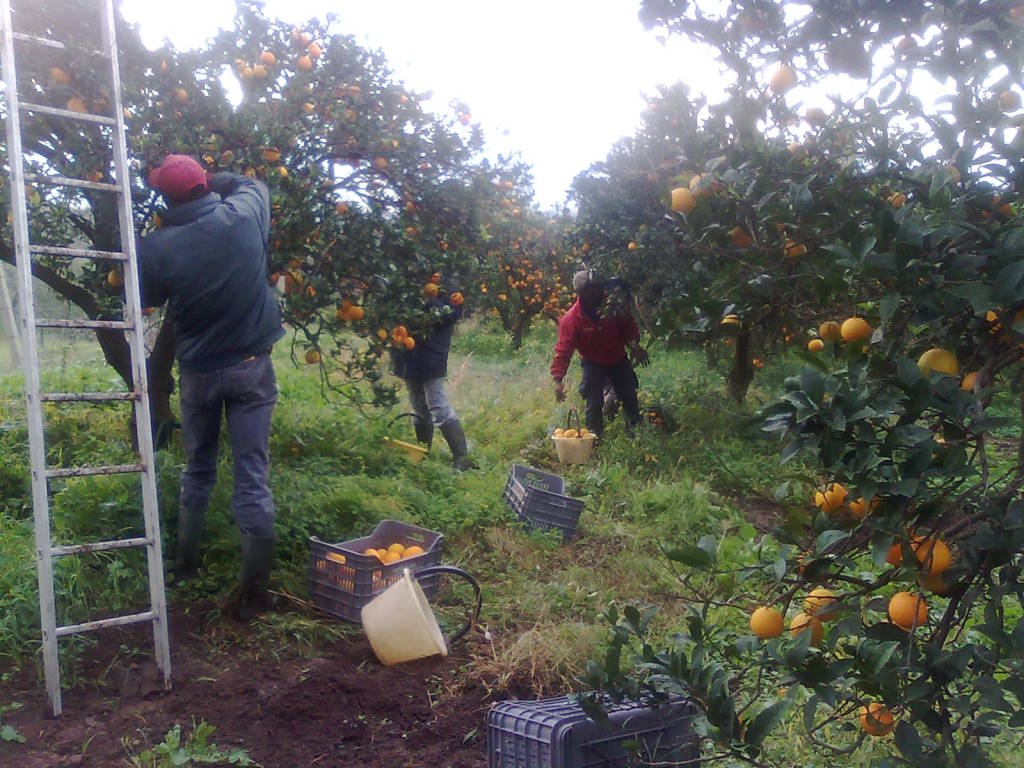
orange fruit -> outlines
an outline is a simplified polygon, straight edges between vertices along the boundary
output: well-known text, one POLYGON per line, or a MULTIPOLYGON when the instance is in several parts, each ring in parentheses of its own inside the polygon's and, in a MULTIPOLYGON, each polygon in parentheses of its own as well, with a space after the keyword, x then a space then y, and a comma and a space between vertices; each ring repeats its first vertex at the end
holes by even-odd
POLYGON ((296 60, 296 66, 297 69, 303 72, 308 72, 312 70, 313 66, 313 61, 311 57, 307 55, 305 55, 296 60))
MULTIPOLYGON (((837 602, 834 593, 829 589, 822 587, 817 587, 808 594, 804 601, 804 609, 807 614, 816 617, 837 602)), ((838 618, 838 613, 834 611, 829 611, 825 616, 821 617, 821 621, 830 621, 838 618)))
POLYGON ((455 307, 460 306, 464 303, 464 298, 462 292, 455 292, 451 294, 449 301, 450 305, 455 307))
POLYGON ((314 349, 309 349, 305 354, 305 359, 306 363, 311 365, 320 363, 321 357, 319 350, 314 349))
POLYGON ((901 543, 898 541, 890 546, 886 558, 887 563, 894 566, 898 566, 902 564, 902 548, 901 543))
POLYGON ((881 703, 874 702, 861 707, 859 720, 862 728, 865 732, 872 736, 878 737, 886 735, 894 729, 894 718, 892 712, 881 703))
POLYGON ((363 550, 363 555, 377 557, 378 553, 377 549, 373 548, 367 548, 363 550))
POLYGON ((189 98, 188 93, 184 88, 179 88, 175 93, 175 100, 180 104, 186 104, 189 98))
POLYGON ((108 284, 113 288, 118 289, 122 287, 124 283, 124 279, 122 271, 116 268, 108 271, 107 280, 108 284))
POLYGON ((439 286, 432 282, 428 282, 424 287, 423 291, 426 296, 431 297, 436 297, 439 292, 439 286))
POLYGON ((916 627, 921 626, 927 621, 928 613, 928 608, 923 596, 902 591, 895 594, 890 600, 888 607, 888 614, 892 623, 907 631, 911 631, 916 627))
POLYGON ((416 344, 415 340, 410 336, 406 336, 402 341, 404 347, 408 352, 414 349, 416 344))
POLYGON ((794 259, 804 256, 807 252, 807 248, 805 244, 791 240, 787 238, 784 245, 784 253, 787 258, 794 259))
POLYGON ((59 67, 50 67, 49 72, 50 78, 52 83, 59 86, 66 86, 70 84, 71 80, 71 74, 65 70, 59 67))
POLYGON ((308 45, 307 51, 309 55, 312 59, 319 59, 322 53, 322 50, 318 43, 312 42, 308 45))
POLYGON ((262 149, 262 156, 265 161, 269 163, 277 163, 281 158, 281 152, 275 148, 262 149))
POLYGON ((84 100, 76 96, 69 99, 66 103, 65 108, 69 111, 83 113, 87 113, 88 109, 84 100))
POLYGON ((803 613, 799 613, 790 620, 790 630, 792 638, 796 638, 801 634, 809 630, 811 634, 811 646, 817 646, 823 638, 824 632, 824 624, 817 618, 803 613))
POLYGON ((404 553, 406 549, 404 545, 398 542, 395 542, 388 546, 386 551, 389 552, 396 553, 400 555, 404 553))
POLYGON ((403 555, 402 554, 403 559, 406 559, 414 557, 424 553, 423 548, 417 545, 413 545, 405 549, 403 555))
POLYGON ((833 342, 838 342, 842 340, 841 328, 838 322, 832 321, 826 321, 819 326, 818 334, 822 340, 833 342))
POLYGON ((336 205, 336 212, 340 215, 345 215, 349 211, 349 207, 347 203, 341 202, 336 205))
POLYGON ((362 320, 365 315, 364 309, 360 306, 352 306, 348 312, 349 319, 354 322, 362 320))
POLYGON ((783 94, 797 85, 797 75, 794 69, 786 64, 781 64, 775 71, 770 78, 769 87, 777 93, 783 94))
POLYGON ((686 214, 692 213, 696 206, 696 199, 688 188, 684 187, 679 187, 671 190, 671 211, 686 214))
POLYGON ((998 102, 1001 110, 1008 113, 1017 111, 1021 108, 1022 102, 1021 96, 1016 92, 1009 90, 1003 90, 998 97, 998 102))
POLYGON ((941 539, 916 537, 912 544, 918 563, 932 576, 941 574, 950 567, 952 560, 951 550, 941 539))
POLYGON ((325 556, 327 560, 341 564, 345 564, 346 560, 345 556, 338 553, 332 552, 327 552, 325 556))
POLYGON ((848 342, 856 342, 865 340, 869 338, 872 332, 872 328, 864 319, 857 317, 853 317, 845 320, 840 329, 841 338, 848 342))
MULTIPOLYGON (((848 508, 852 516, 856 519, 861 520, 867 515, 868 509, 868 505, 866 501, 863 497, 860 497, 853 501, 849 502, 848 508)), ((874 500, 871 506, 875 506, 874 500)))
POLYGON ((565 438, 569 438, 571 439, 579 437, 579 432, 574 429, 566 429, 562 436, 565 438))
POLYGON ((408 332, 407 328, 403 325, 398 325, 393 328, 392 333, 392 339, 395 341, 400 341, 408 336, 408 332))
POLYGON ((959 364, 955 353, 949 350, 938 348, 931 348, 921 355, 917 364, 922 375, 927 376, 933 371, 953 376, 959 375, 959 364))
POLYGON ((386 158, 380 157, 376 157, 373 162, 373 166, 376 170, 381 171, 385 170, 388 166, 388 162, 386 158))
POLYGON ((751 630, 758 638, 763 640, 778 637, 782 634, 784 626, 783 618, 780 612, 773 607, 761 606, 751 613, 749 622, 751 630))
POLYGON ((811 352, 815 353, 823 351, 824 347, 824 342, 820 339, 811 339, 807 345, 807 349, 811 352))
POLYGON ((260 56, 260 63, 267 66, 273 66, 276 62, 276 58, 275 54, 269 51, 263 51, 260 56))
POLYGON ((815 493, 814 500, 815 506, 827 514, 831 514, 839 509, 845 502, 848 495, 848 490, 842 485, 838 483, 834 483, 823 492, 819 491, 815 493))
POLYGON ((401 555, 396 552, 385 551, 381 554, 379 554, 379 558, 383 564, 387 565, 398 561, 401 559, 401 555))
POLYGON ((978 376, 978 372, 974 371, 966 374, 961 383, 961 389, 968 392, 974 392, 978 376))
POLYGON ((729 234, 732 245, 739 248, 749 248, 752 244, 752 240, 750 236, 744 228, 737 225, 730 230, 729 234))

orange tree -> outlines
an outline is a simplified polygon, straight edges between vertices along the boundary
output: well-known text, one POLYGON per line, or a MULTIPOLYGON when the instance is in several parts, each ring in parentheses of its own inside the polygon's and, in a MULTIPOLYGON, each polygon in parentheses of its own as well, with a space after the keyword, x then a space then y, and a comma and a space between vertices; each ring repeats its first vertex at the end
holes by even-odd
POLYGON ((578 250, 572 247, 567 238, 569 222, 563 218, 532 212, 523 213, 517 205, 509 209, 508 216, 497 218, 486 232, 486 259, 481 270, 480 303, 495 314, 508 334, 513 348, 518 349, 537 318, 546 318, 557 321, 574 300, 572 292, 572 276, 580 258, 578 250))
POLYGON ((793 509, 812 509, 810 524, 759 538, 748 528, 737 535, 682 544, 669 551, 695 604, 684 633, 669 649, 657 651, 641 611, 609 612, 614 637, 606 661, 590 666, 591 682, 618 690, 685 689, 701 700, 711 738, 727 755, 761 765, 772 760, 764 740, 787 717, 801 719, 809 742, 838 761, 873 739, 894 739, 881 765, 981 765, 1024 724, 1024 499, 1024 448, 1016 412, 1013 443, 993 438, 1010 397, 1018 397, 1024 342, 1024 224, 1018 192, 1024 173, 1019 76, 1024 58, 1024 7, 1017 3, 822 3, 809 7, 784 1, 717 4, 648 0, 640 14, 647 24, 710 45, 735 75, 727 100, 696 126, 717 142, 716 157, 696 167, 715 176, 706 194, 680 205, 673 232, 676 252, 722 254, 729 268, 710 267, 701 295, 738 305, 752 282, 777 283, 774 296, 791 301, 785 280, 801 286, 807 321, 848 320, 841 325, 805 331, 833 355, 813 358, 764 414, 766 429, 784 436, 783 461, 800 454, 819 463, 824 482, 817 489, 779 488, 793 509), (803 112, 814 127, 794 122, 796 80, 831 93, 830 113, 803 112), (911 86, 931 73, 949 94, 927 108, 911 86), (746 226, 750 245, 724 238, 737 225, 746 226), (627 673, 619 661, 629 647, 638 653, 627 673))
MULTIPOLYGON (((198 156, 210 171, 233 171, 264 179, 272 190, 273 226, 268 277, 282 287, 285 313, 305 361, 320 363, 324 384, 360 401, 390 402, 394 394, 380 383, 381 329, 404 324, 413 337, 430 325, 422 303, 423 285, 438 271, 451 291, 476 282, 481 229, 502 208, 499 182, 522 170, 482 159, 482 132, 469 121, 466 105, 456 104, 448 119, 425 112, 419 98, 394 80, 380 53, 366 51, 328 25, 313 22, 298 30, 266 17, 258 3, 239 2, 234 25, 199 51, 145 50, 135 30, 121 23, 118 31, 125 111, 134 172, 136 223, 141 233, 160 225, 160 200, 141 184, 148 168, 170 151, 198 156), (233 105, 221 83, 228 69, 241 81, 242 100, 233 105)), ((23 99, 108 115, 112 100, 99 63, 84 52, 25 48, 19 75, 23 99)), ((116 212, 108 194, 91 190, 66 191, 40 187, 29 192, 33 239, 54 244, 89 244, 102 250, 117 246, 116 212)), ((111 160, 100 130, 38 116, 25 122, 29 166, 35 171, 99 181, 112 179, 111 160)), ((102 264, 82 265, 40 260, 34 274, 91 318, 114 317, 120 310, 120 276, 102 264)), ((76 0, 45 4, 21 3, 17 8, 19 30, 99 47, 98 20, 76 0)), ((161 325, 149 361, 155 419, 169 423, 174 344, 171 321, 162 314, 150 318, 161 325)), ((102 331, 97 335, 107 360, 127 383, 132 377, 123 335, 102 331)), ((9 233, 0 246, 0 258, 13 262, 9 233)))

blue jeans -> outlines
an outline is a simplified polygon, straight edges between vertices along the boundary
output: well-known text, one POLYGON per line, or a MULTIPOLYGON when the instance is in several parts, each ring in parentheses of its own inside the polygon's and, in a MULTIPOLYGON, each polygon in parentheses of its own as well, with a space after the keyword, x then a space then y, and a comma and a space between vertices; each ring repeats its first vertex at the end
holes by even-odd
POLYGON ((406 379, 405 383, 409 394, 411 404, 420 422, 424 424, 432 423, 439 428, 458 418, 455 411, 450 402, 444 384, 444 377, 428 379, 406 379))
POLYGON ((270 423, 277 396, 276 380, 269 354, 262 354, 237 364, 204 373, 181 373, 180 394, 183 442, 187 457, 187 466, 182 476, 180 504, 183 509, 203 516, 216 481, 218 445, 222 411, 226 418, 234 461, 233 515, 243 534, 266 537, 274 535, 274 503, 268 484, 270 423))

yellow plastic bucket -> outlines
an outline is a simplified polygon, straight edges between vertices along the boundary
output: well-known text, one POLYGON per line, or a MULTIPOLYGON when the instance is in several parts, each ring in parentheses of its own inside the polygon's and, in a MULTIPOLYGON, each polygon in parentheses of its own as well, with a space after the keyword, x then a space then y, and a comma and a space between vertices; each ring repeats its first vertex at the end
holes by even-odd
POLYGON ((362 608, 361 617, 365 633, 377 658, 386 666, 436 655, 446 656, 450 645, 462 638, 476 622, 481 606, 481 595, 479 586, 473 577, 461 569, 450 566, 436 566, 422 569, 413 574, 408 568, 404 569, 400 580, 392 585, 362 608), (427 599, 417 579, 437 573, 450 573, 467 579, 475 591, 475 610, 461 630, 446 640, 439 626, 427 599))
POLYGON ((560 437, 553 437, 559 461, 565 464, 582 464, 588 461, 592 453, 597 435, 589 434, 583 437, 570 438, 560 437))

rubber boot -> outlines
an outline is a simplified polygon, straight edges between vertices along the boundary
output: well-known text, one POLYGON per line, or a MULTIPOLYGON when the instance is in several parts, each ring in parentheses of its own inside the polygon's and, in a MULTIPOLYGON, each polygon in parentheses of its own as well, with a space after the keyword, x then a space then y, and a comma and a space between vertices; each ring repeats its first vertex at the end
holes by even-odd
POLYGON ((417 417, 414 421, 414 427, 417 439, 420 443, 424 443, 428 449, 431 447, 433 438, 434 428, 432 421, 428 420, 422 420, 417 417))
POLYGON ((468 456, 468 449, 466 437, 459 421, 455 419, 444 423, 440 428, 443 435, 451 450, 453 459, 452 463, 456 471, 464 471, 479 468, 468 456))
POLYGON ((247 622, 259 613, 276 605, 276 598, 268 592, 269 579, 272 568, 275 537, 266 537, 242 534, 242 551, 243 559, 237 608, 237 617, 240 621, 247 622))
POLYGON ((182 581, 196 574, 200 565, 199 548, 204 520, 204 510, 189 509, 184 507, 179 509, 179 514, 177 532, 177 546, 174 573, 176 581, 182 581))

